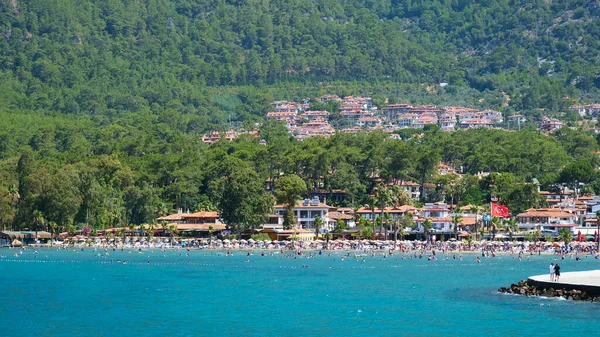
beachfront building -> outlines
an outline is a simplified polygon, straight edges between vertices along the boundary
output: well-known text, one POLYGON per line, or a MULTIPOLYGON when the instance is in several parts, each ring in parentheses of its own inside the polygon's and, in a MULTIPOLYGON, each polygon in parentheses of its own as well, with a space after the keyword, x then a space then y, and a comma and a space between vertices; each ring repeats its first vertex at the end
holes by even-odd
POLYGON ((157 225, 157 229, 161 228, 164 222, 168 227, 175 226, 179 232, 201 232, 208 233, 210 228, 214 229, 215 233, 220 233, 226 229, 226 225, 222 223, 219 213, 214 211, 202 211, 191 213, 184 213, 182 209, 179 209, 177 213, 156 218, 157 225))
POLYGON ((543 235, 550 235, 557 236, 560 228, 568 228, 572 233, 577 225, 577 220, 576 215, 558 208, 543 208, 539 209, 529 209, 522 213, 516 216, 518 222, 519 230, 525 232, 539 231, 543 235))
MULTIPOLYGON (((409 205, 405 205, 398 207, 387 207, 383 209, 383 213, 390 215, 393 221, 394 221, 408 213, 415 215, 419 213, 419 209, 409 205)), ((356 214, 367 220, 372 221, 377 218, 381 216, 381 208, 376 208, 372 209, 367 206, 366 207, 362 207, 357 210, 356 214)))
POLYGON ((329 213, 329 221, 328 228, 330 228, 335 229, 335 228, 337 224, 338 220, 340 220, 344 223, 346 227, 355 227, 355 223, 352 215, 343 212, 338 210, 331 210, 329 213))
POLYGON ((0 231, 0 247, 18 246, 45 243, 52 238, 51 233, 44 231, 37 231, 37 233, 34 231, 0 231))
MULTIPOLYGON (((429 234, 432 235, 431 239, 433 240, 437 239, 438 241, 443 234, 445 238, 448 238, 455 233, 454 228, 451 217, 429 217, 425 218, 419 218, 415 220, 416 228, 417 232, 424 234, 424 229, 423 222, 427 219, 432 223, 432 227, 429 231, 429 234), (435 235, 435 238, 432 236, 435 235)), ((455 232, 458 233, 459 229, 455 232)))
MULTIPOLYGON (((324 224, 322 231, 331 230, 334 228, 330 226, 329 215, 329 211, 331 207, 321 202, 318 197, 311 199, 305 199, 297 203, 293 209, 294 214, 298 228, 309 229, 314 230, 314 222, 317 217, 320 217, 324 224)), ((281 225, 283 225, 283 215, 285 215, 286 209, 286 205, 279 205, 274 206, 276 214, 281 216, 281 225)))
POLYGON ((450 212, 450 211, 447 204, 443 203, 439 202, 441 203, 426 203, 424 208, 421 209, 420 212, 421 215, 426 218, 445 218, 449 216, 450 212))

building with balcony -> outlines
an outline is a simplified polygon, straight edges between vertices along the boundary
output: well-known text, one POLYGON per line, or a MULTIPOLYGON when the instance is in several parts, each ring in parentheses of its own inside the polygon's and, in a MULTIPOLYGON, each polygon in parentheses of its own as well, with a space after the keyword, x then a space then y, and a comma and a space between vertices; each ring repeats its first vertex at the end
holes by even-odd
MULTIPOLYGON (((315 218, 320 217, 324 223, 323 230, 331 230, 329 218, 329 211, 331 207, 319 201, 318 197, 311 199, 305 199, 297 203, 293 209, 294 214, 298 228, 309 229, 314 229, 314 224, 315 218)), ((277 215, 285 215, 286 211, 286 205, 275 205, 275 211, 277 215)), ((281 219, 283 225, 283 216, 281 219)))
POLYGON ((577 219, 576 215, 558 208, 543 208, 541 209, 529 209, 522 213, 516 216, 518 222, 519 230, 524 232, 539 231, 544 235, 549 234, 557 237, 560 228, 567 228, 573 233, 573 228, 577 226, 577 219))

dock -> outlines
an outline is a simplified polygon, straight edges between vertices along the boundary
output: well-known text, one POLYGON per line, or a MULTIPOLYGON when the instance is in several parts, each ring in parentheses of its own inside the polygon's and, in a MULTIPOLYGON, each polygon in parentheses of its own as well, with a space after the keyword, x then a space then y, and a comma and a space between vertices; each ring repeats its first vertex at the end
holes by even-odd
POLYGON ((527 283, 537 286, 539 288, 548 288, 572 290, 579 290, 585 292, 590 296, 599 297, 600 295, 600 270, 591 270, 589 271, 569 272, 561 273, 559 281, 551 281, 549 274, 533 276, 529 277, 527 283))

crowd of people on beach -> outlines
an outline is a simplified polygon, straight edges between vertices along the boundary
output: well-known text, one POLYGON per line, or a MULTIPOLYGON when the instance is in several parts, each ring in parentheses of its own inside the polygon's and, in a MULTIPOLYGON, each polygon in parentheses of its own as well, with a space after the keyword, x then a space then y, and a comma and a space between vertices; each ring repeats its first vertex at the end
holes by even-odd
MULTIPOLYGON (((271 255, 278 250, 280 254, 289 256, 301 255, 305 252, 312 254, 327 252, 347 252, 347 257, 360 253, 362 257, 368 253, 374 257, 378 256, 384 258, 396 254, 400 254, 402 259, 425 259, 429 261, 436 261, 442 255, 444 259, 463 260, 462 253, 480 253, 482 257, 494 257, 498 254, 510 254, 521 260, 533 255, 550 254, 555 255, 555 259, 574 259, 579 262, 582 255, 600 259, 594 245, 569 244, 565 245, 523 242, 496 242, 486 241, 469 243, 461 241, 440 241, 436 242, 416 241, 349 240, 317 241, 287 241, 219 240, 190 240, 185 242, 147 242, 134 245, 128 244, 99 242, 82 244, 64 243, 53 247, 59 249, 78 249, 91 248, 95 250, 105 250, 107 256, 109 250, 136 251, 140 254, 144 251, 150 251, 185 250, 188 257, 191 250, 219 251, 226 251, 225 256, 233 255, 233 251, 246 251, 249 256, 257 253, 263 256, 271 255)), ((551 280, 559 279, 560 275, 560 265, 552 263, 551 268, 551 280)), ((477 255, 476 262, 481 264, 481 258, 477 255)))
POLYGON ((273 240, 256 241, 252 240, 220 239, 210 240, 203 239, 190 239, 179 241, 159 242, 140 242, 128 243, 99 241, 79 243, 69 242, 62 242, 55 244, 59 246, 88 247, 112 247, 134 249, 140 248, 147 249, 173 248, 177 247, 184 248, 221 250, 234 249, 265 250, 290 250, 294 249, 343 251, 348 250, 352 251, 377 250, 405 252, 419 250, 428 250, 468 252, 486 251, 492 254, 500 253, 525 254, 535 254, 550 253, 558 255, 581 254, 588 254, 597 255, 596 244, 575 242, 566 243, 560 242, 555 243, 519 241, 475 241, 471 242, 454 240, 446 241, 403 241, 381 240, 336 240, 326 241, 322 240, 304 241, 285 240, 281 241, 273 240))

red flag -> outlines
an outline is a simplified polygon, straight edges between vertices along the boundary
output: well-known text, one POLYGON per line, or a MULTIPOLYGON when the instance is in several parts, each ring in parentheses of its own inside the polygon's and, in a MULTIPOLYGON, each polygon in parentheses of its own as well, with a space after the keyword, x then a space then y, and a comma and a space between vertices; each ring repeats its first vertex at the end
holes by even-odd
POLYGON ((508 207, 505 206, 500 204, 495 203, 491 203, 491 213, 492 217, 496 216, 499 217, 509 217, 509 212, 508 207))
POLYGON ((598 233, 596 230, 594 233, 594 242, 597 242, 598 238, 598 233))

